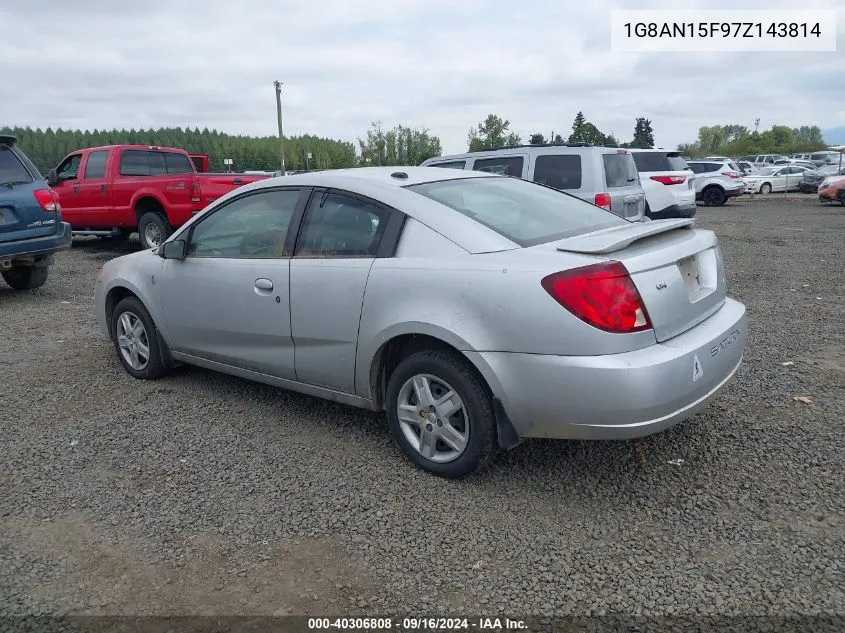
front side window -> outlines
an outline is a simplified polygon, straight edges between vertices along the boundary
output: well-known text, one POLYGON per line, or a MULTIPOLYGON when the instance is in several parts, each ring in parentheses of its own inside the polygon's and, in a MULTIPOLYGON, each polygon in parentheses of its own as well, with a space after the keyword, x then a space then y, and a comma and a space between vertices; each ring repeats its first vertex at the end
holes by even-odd
POLYGON ((580 189, 582 181, 582 167, 581 156, 576 154, 566 155, 561 154, 557 155, 552 154, 538 156, 535 161, 533 181, 540 184, 560 190, 575 189, 580 189))
POLYGON ((234 258, 239 259, 262 258, 285 258, 284 247, 289 227, 301 193, 298 189, 254 193, 232 201, 199 222, 192 230, 188 241, 187 256, 199 258, 234 258))
POLYGON ((57 169, 57 176, 60 181, 77 179, 81 160, 81 154, 74 154, 63 161, 57 169))
POLYGON ((517 177, 521 177, 522 175, 524 161, 522 157, 518 156, 512 156, 510 157, 502 157, 483 159, 479 159, 475 161, 473 169, 477 171, 517 177))
POLYGON ((406 188, 446 206, 476 221, 521 246, 525 247, 583 234, 592 231, 629 224, 624 219, 571 195, 520 179, 478 177, 410 185, 406 188))
POLYGON ((633 186, 639 182, 639 178, 636 164, 631 154, 627 153, 618 153, 614 154, 603 154, 602 156, 605 169, 607 188, 620 188, 633 186))
POLYGON ((315 195, 305 216, 296 246, 295 257, 316 258, 362 258, 375 257, 385 230, 390 212, 366 201, 340 194, 326 192, 315 195))

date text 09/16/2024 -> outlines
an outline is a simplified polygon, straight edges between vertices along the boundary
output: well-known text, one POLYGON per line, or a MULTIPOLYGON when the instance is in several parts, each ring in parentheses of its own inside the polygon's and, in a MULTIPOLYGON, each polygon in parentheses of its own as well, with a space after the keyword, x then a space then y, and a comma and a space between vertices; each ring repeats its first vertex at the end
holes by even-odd
POLYGON ((471 630, 506 631, 510 630, 519 631, 527 631, 527 626, 524 620, 507 618, 484 617, 472 618, 426 618, 406 617, 401 620, 389 618, 379 618, 358 617, 354 618, 308 618, 308 630, 344 630, 351 631, 362 630, 371 631, 388 630, 407 631, 471 630))

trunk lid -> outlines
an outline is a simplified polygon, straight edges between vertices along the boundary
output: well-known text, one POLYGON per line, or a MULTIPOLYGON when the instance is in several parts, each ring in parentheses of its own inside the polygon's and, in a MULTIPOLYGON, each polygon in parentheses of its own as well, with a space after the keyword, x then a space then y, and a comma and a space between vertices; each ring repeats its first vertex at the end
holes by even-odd
POLYGON ((592 255, 619 261, 624 264, 639 292, 652 323, 657 342, 664 341, 680 334, 700 323, 719 309, 725 301, 726 289, 724 268, 716 237, 712 231, 696 230, 692 219, 668 219, 611 228, 559 241, 556 246, 557 250, 592 255))

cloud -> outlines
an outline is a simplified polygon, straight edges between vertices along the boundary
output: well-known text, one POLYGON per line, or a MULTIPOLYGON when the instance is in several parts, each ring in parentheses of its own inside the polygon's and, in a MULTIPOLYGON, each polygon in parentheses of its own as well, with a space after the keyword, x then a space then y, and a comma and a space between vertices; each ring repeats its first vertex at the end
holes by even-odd
MULTIPOLYGON (((0 124, 88 128, 182 126, 215 128, 233 133, 271 135, 276 131, 273 79, 284 81, 285 132, 316 134, 349 140, 364 134, 371 121, 425 126, 441 137, 447 152, 465 151, 467 130, 492 112, 502 115, 525 139, 534 131, 567 133, 578 109, 603 130, 623 139, 631 137, 635 116, 652 118, 658 144, 669 147, 695 138, 699 125, 735 122, 751 126, 758 116, 764 129, 775 123, 832 127, 845 119, 845 29, 841 19, 837 53, 643 53, 610 52, 609 23, 612 8, 660 8, 666 2, 602 1, 579 3, 549 0, 507 4, 501 0, 358 0, 283 1, 153 0, 121 6, 102 0, 58 4, 48 0, 32 0, 1 9, 0 124)), ((689 1, 684 8, 731 9, 735 1, 689 1)), ((794 2, 747 2, 742 8, 795 8, 794 2)), ((835 8, 835 1, 818 1, 812 7, 835 8)))

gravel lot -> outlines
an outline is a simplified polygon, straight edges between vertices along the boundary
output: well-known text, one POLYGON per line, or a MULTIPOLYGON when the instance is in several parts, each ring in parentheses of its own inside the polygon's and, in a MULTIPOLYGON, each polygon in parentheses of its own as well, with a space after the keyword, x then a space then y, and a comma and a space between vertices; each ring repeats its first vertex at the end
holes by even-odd
POLYGON ((109 343, 99 338, 92 311, 94 275, 105 260, 138 248, 138 244, 82 239, 60 256, 45 287, 22 295, 0 284, 0 426, 4 456, 0 465, 0 614, 185 614, 494 615, 635 613, 781 615, 843 612, 845 601, 845 269, 845 207, 823 207, 811 197, 759 198, 715 209, 699 208, 698 225, 718 233, 728 267, 729 293, 749 306, 750 326, 745 364, 723 396, 693 420, 641 442, 527 442, 473 478, 455 483, 415 470, 392 445, 381 416, 190 367, 158 382, 135 381, 122 370, 109 343), (794 401, 793 396, 808 396, 813 404, 794 401))

